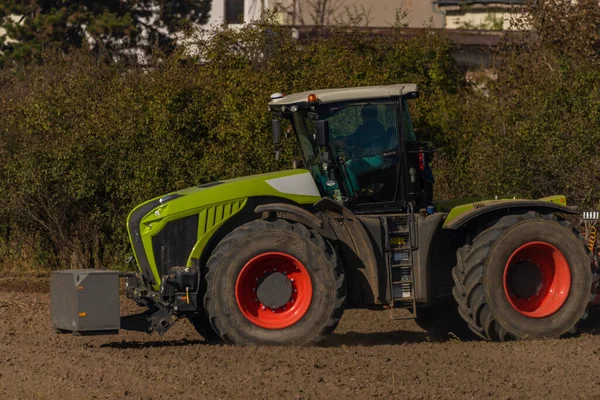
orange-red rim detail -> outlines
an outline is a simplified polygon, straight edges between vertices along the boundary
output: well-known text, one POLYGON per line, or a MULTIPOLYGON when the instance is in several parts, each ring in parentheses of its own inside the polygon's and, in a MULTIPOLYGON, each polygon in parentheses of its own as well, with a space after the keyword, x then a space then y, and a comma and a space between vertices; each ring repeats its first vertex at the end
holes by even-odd
POLYGON ((567 300, 571 289, 571 271, 568 263, 561 251, 549 243, 537 241, 524 244, 513 252, 505 266, 503 280, 504 292, 511 306, 522 315, 532 318, 544 318, 556 313, 564 304, 567 300), (531 282, 532 285, 539 286, 535 293, 527 298, 520 298, 511 287, 508 276, 525 263, 537 267, 541 277, 538 282, 531 282))
POLYGON ((254 324, 265 329, 285 329, 295 324, 304 317, 312 301, 312 281, 307 270, 301 262, 291 255, 280 252, 268 252, 256 256, 246 263, 237 277, 235 290, 236 300, 240 310, 245 317, 254 324), (257 289, 262 279, 275 272, 282 273, 291 281, 292 293, 286 304, 276 309, 271 309, 260 302, 257 296, 257 289))

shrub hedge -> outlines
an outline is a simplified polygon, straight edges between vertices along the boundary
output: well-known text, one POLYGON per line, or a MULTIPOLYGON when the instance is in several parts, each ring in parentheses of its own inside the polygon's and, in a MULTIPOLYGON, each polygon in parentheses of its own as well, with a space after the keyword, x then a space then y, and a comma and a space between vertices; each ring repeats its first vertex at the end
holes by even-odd
MULTIPOLYGON (((517 192, 532 197, 564 192, 572 204, 598 206, 600 95, 598 57, 575 39, 545 29, 550 8, 531 15, 536 34, 505 42, 497 56, 497 79, 486 79, 476 87, 466 83, 451 55, 452 46, 439 32, 427 31, 409 38, 399 32, 376 38, 359 31, 333 29, 328 38, 300 45, 285 28, 263 21, 236 30, 216 29, 194 43, 201 53, 191 56, 182 51, 163 56, 161 62, 150 68, 120 63, 108 65, 88 54, 48 55, 42 64, 0 70, 0 192, 4 198, 0 214, 0 264, 7 268, 122 267, 130 252, 125 226, 126 215, 136 204, 163 193, 206 182, 289 167, 298 153, 293 137, 284 139, 282 157, 275 161, 270 136, 269 94, 322 88, 412 82, 419 84, 423 95, 412 103, 415 127, 423 137, 445 147, 434 159, 437 198, 517 192)), ((590 7, 578 17, 596 21, 598 11, 590 7)), ((579 30, 579 39, 590 32, 579 30)))

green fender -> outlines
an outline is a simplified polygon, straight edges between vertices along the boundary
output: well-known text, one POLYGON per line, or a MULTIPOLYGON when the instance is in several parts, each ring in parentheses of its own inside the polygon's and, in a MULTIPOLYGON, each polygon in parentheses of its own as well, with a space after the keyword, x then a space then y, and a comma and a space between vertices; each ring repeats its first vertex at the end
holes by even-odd
POLYGON ((565 196, 557 195, 534 200, 522 199, 511 198, 513 199, 500 199, 476 201, 463 204, 453 207, 446 218, 442 228, 455 229, 459 228, 468 222, 488 213, 507 210, 529 210, 541 212, 553 212, 571 214, 578 214, 580 213, 576 207, 567 207, 565 196))

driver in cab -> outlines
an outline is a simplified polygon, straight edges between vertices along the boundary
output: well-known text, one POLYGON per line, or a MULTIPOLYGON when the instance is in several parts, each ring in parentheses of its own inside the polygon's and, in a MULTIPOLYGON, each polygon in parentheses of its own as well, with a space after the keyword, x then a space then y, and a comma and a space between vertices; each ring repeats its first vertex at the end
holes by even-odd
POLYGON ((386 141, 387 137, 385 127, 378 121, 378 111, 376 105, 364 105, 361 110, 361 117, 363 122, 352 135, 338 137, 333 140, 334 145, 349 152, 352 156, 345 163, 350 183, 355 193, 360 192, 358 177, 366 173, 385 167, 387 162, 382 155, 386 148, 386 141))

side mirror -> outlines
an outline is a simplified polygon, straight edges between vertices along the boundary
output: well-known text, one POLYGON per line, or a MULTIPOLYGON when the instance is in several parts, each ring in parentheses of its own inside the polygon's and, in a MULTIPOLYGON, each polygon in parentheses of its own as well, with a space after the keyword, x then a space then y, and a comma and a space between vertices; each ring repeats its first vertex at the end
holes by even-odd
POLYGON ((329 141, 329 130, 328 121, 324 120, 318 120, 320 121, 316 121, 316 142, 318 146, 327 146, 327 145, 329 141))
POLYGON ((272 122, 272 138, 273 144, 278 145, 281 141, 281 125, 279 120, 277 119, 273 119, 272 122))

